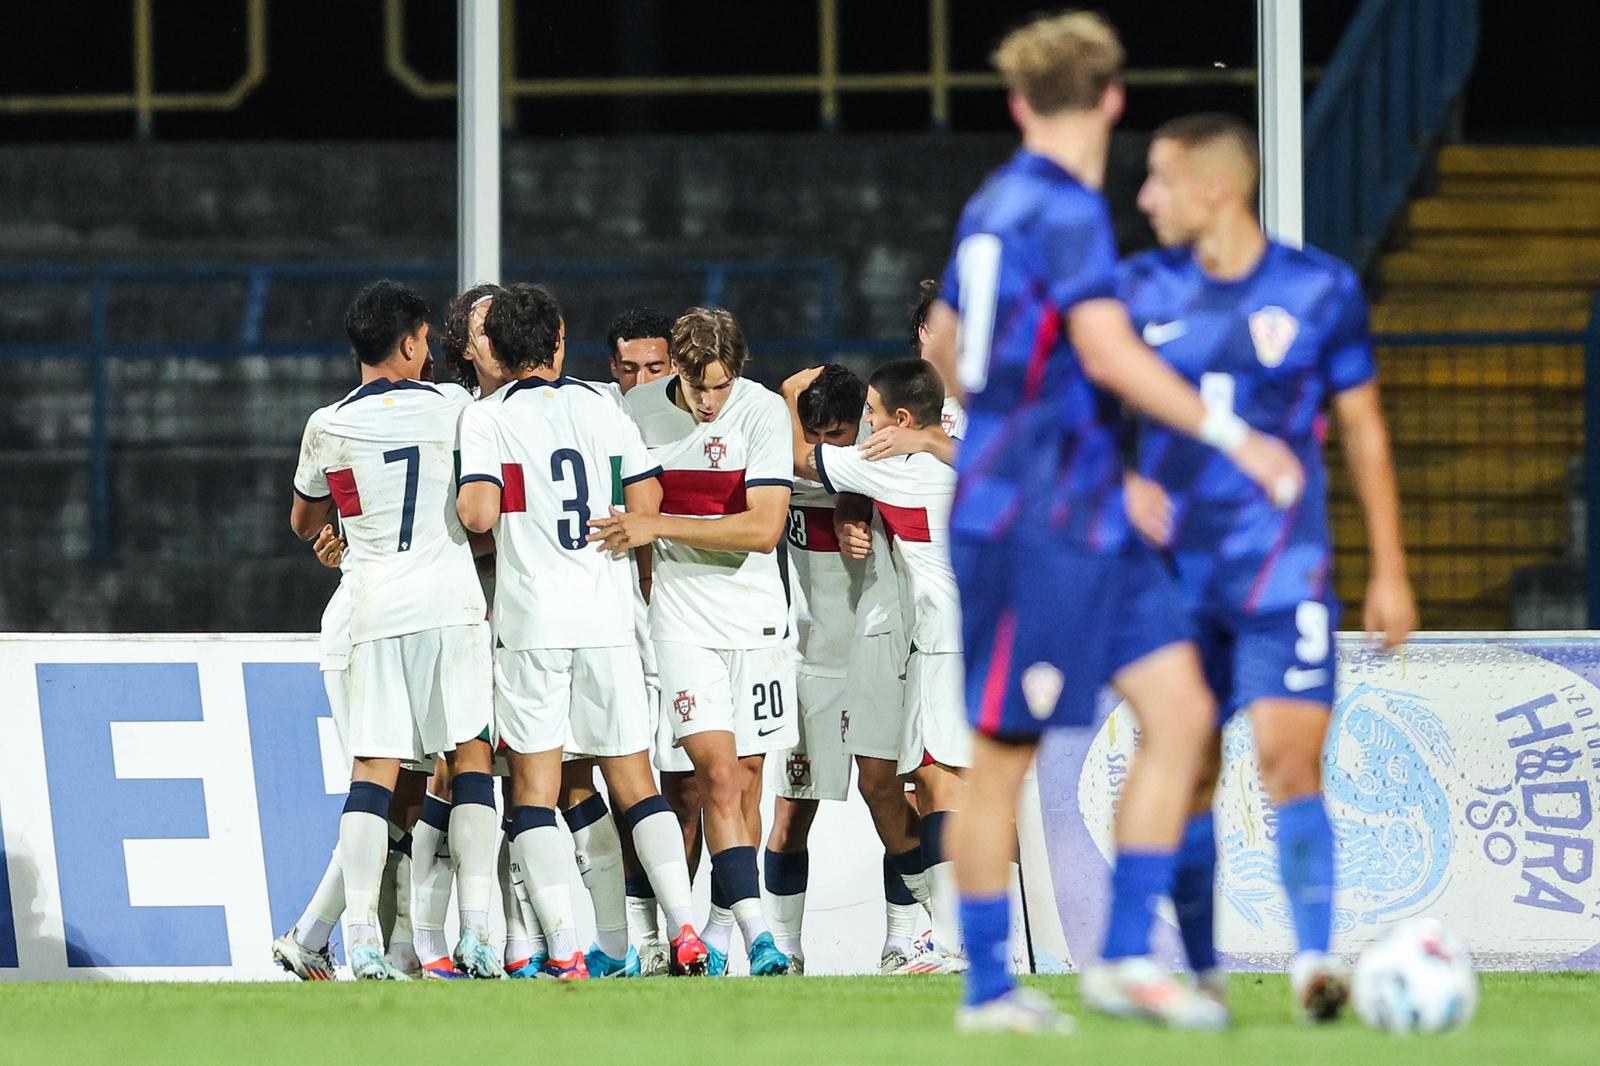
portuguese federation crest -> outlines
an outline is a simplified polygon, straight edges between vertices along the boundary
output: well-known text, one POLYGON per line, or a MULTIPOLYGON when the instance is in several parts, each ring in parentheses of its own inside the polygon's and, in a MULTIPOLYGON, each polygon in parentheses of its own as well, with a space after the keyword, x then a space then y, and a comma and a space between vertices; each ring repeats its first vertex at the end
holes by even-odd
POLYGON ((707 441, 704 447, 704 452, 712 469, 720 469, 720 463, 727 454, 727 447, 721 436, 711 436, 707 441))

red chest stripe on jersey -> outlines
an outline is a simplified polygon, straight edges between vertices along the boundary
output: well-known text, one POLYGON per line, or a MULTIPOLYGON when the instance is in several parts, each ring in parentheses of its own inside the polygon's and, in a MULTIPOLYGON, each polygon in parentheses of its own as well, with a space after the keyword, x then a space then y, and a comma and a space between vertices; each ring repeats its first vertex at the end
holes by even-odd
POLYGON ((663 496, 661 506, 661 513, 688 516, 717 516, 742 513, 746 510, 745 470, 682 470, 670 469, 664 471, 661 478, 663 496))
POLYGON ((522 464, 502 464, 502 496, 500 509, 502 513, 520 513, 526 511, 525 481, 522 464))
POLYGON ((805 527, 805 541, 802 550, 821 553, 838 553, 840 549, 833 522, 834 508, 806 506, 798 508, 802 515, 805 527))
POLYGON ((341 518, 351 518, 361 515, 362 508, 352 469, 333 470, 327 473, 327 482, 338 512, 341 518))
POLYGON ((876 506, 891 537, 904 541, 926 543, 931 541, 928 513, 925 508, 912 508, 895 506, 878 501, 876 506))

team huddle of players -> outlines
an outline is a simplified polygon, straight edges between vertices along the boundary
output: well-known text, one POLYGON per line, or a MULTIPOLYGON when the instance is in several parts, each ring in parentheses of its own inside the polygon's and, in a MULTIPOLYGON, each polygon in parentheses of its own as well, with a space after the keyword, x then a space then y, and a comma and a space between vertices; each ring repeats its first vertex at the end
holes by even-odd
POLYGON ((885 973, 967 973, 963 1030, 1060 1030, 1049 999, 1013 983, 1007 950, 1017 788, 1045 729, 1086 726, 1107 683, 1131 703, 1143 735, 1119 805, 1104 948, 1079 987, 1095 1009, 1197 1028, 1226 1023, 1226 983, 1214 945, 1215 840, 1210 813, 1222 724, 1236 711, 1251 715, 1299 947, 1292 974, 1297 1005, 1314 1018, 1337 1014, 1348 982, 1330 952, 1333 838, 1320 794, 1320 757, 1335 673, 1323 416, 1333 409, 1366 518, 1375 561, 1365 623, 1393 647, 1415 624, 1360 285, 1344 263, 1266 239, 1252 213, 1257 171, 1253 134, 1228 116, 1194 115, 1156 131, 1140 202, 1164 248, 1118 263, 1100 186, 1110 130, 1121 113, 1121 44, 1101 18, 1068 12, 1014 31, 995 54, 1024 143, 967 204, 943 281, 925 283, 911 330, 912 354, 860 376, 839 363, 798 372, 776 394, 745 376, 750 354, 735 316, 720 308, 621 315, 610 333, 612 383, 565 376, 565 322, 554 296, 540 285, 476 286, 450 304, 442 349, 460 385, 433 382, 426 305, 405 287, 379 281, 355 297, 346 322, 363 383, 308 419, 295 478, 294 529, 345 576, 323 619, 322 668, 353 772, 334 857, 305 914, 273 947, 280 964, 307 980, 333 976, 327 937, 343 914, 357 978, 583 977, 725 973, 736 927, 755 976, 801 972, 809 832, 820 801, 846 799, 852 768, 884 847, 885 973), (1172 897, 1194 980, 1180 980, 1148 957, 1155 901, 1172 897), (594 903, 596 944, 579 944, 568 885, 574 865, 594 903), (710 856, 711 914, 702 922, 689 897, 702 851, 710 856), (498 879, 506 929, 503 951, 491 945, 488 917, 498 879), (778 796, 765 848, 758 803, 765 778, 778 796), (452 950, 442 933, 453 882, 461 932, 452 950), (394 883, 395 921, 380 929, 379 896, 394 883))

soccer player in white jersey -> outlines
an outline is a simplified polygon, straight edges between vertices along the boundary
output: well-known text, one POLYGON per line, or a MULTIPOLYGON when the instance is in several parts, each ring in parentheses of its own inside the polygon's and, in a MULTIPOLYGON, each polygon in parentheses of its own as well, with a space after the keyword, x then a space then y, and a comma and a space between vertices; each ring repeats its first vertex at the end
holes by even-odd
MULTIPOLYGON (((910 641, 896 773, 914 783, 922 828, 936 943, 946 949, 915 961, 909 972, 960 972, 966 964, 957 951, 959 939, 953 871, 942 851, 942 825, 948 813, 959 808, 962 790, 960 771, 970 764, 970 732, 965 722, 959 603, 949 559, 948 517, 955 488, 955 471, 933 456, 919 453, 874 463, 858 448, 820 443, 808 448, 796 442, 795 473, 816 477, 829 492, 854 492, 872 500, 890 538, 910 641)), ((902 359, 880 366, 869 379, 867 418, 875 432, 893 426, 919 430, 938 427, 944 392, 937 370, 919 359, 902 359)))
POLYGON ((621 505, 645 515, 659 508, 659 472, 626 414, 598 389, 561 374, 565 354, 560 306, 545 288, 514 284, 498 295, 484 324, 495 359, 513 380, 490 400, 469 409, 463 420, 460 513, 469 530, 494 530, 497 544, 496 710, 512 774, 512 849, 530 890, 552 956, 545 972, 564 980, 588 977, 587 959, 578 944, 566 879, 568 849, 555 823, 564 743, 601 760, 613 802, 618 804, 676 932, 671 943, 677 965, 689 972, 703 971, 708 953, 693 927, 688 872, 676 819, 656 791, 647 755, 651 734, 643 675, 632 628, 633 569, 626 559, 592 551, 588 541, 589 518, 621 505))
MULTIPOLYGON (((777 754, 774 766, 775 816, 763 858, 767 910, 778 948, 788 956, 791 974, 803 973, 802 927, 809 870, 809 835, 821 800, 844 801, 849 791, 850 757, 844 746, 845 673, 855 624, 856 604, 866 581, 867 561, 844 558, 834 528, 835 497, 814 480, 797 480, 792 494, 787 540, 797 586, 799 667, 796 675, 799 739, 795 747, 777 754)), ((855 445, 865 398, 866 384, 844 365, 830 365, 798 398, 794 432, 809 442, 855 445)))
POLYGON ((419 381, 428 362, 426 304, 405 287, 384 281, 361 290, 346 315, 346 328, 361 365, 363 385, 342 402, 314 412, 307 424, 296 473, 291 528, 309 541, 336 507, 346 531, 354 605, 349 683, 352 784, 340 825, 339 860, 344 872, 352 970, 358 978, 394 979, 402 975, 385 959, 378 930, 377 905, 388 839, 387 816, 401 762, 443 751, 452 768, 451 838, 458 861, 458 888, 462 933, 454 957, 462 970, 484 978, 504 976, 488 941, 488 910, 493 896, 495 824, 489 745, 479 737, 490 726, 490 666, 484 599, 454 503, 454 459, 458 419, 471 398, 463 388, 419 381))
MULTIPOLYGON (((788 570, 784 540, 792 482, 789 416, 779 397, 741 376, 749 355, 737 321, 726 310, 691 309, 675 322, 671 347, 674 376, 629 391, 626 401, 654 458, 663 466, 661 515, 621 514, 595 521, 594 540, 614 552, 655 543, 650 624, 661 676, 663 711, 701 780, 706 838, 712 861, 713 912, 731 913, 744 935, 753 975, 785 974, 788 961, 775 945, 762 913, 756 855, 760 832, 746 812, 747 793, 758 793, 764 754, 794 746, 797 735, 789 627, 788 570)), ((711 921, 702 933, 712 951, 710 973, 723 972, 732 931, 727 922, 711 921)))

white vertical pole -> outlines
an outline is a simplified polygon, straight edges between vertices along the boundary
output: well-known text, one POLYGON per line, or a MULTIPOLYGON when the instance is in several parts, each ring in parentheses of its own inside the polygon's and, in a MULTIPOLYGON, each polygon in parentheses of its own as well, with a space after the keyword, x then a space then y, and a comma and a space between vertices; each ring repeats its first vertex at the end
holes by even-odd
POLYGON ((500 83, 499 0, 458 0, 458 292, 480 282, 499 283, 501 266, 500 137, 500 83))
POLYGON ((1303 73, 1301 0, 1258 0, 1258 101, 1260 152, 1262 164, 1260 206, 1262 223, 1270 237, 1297 248, 1304 240, 1303 129, 1303 73))

